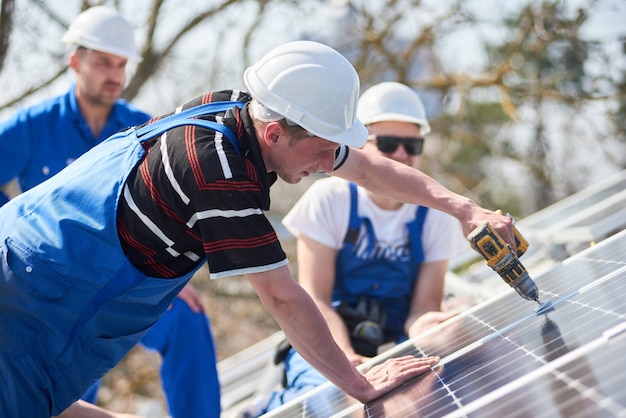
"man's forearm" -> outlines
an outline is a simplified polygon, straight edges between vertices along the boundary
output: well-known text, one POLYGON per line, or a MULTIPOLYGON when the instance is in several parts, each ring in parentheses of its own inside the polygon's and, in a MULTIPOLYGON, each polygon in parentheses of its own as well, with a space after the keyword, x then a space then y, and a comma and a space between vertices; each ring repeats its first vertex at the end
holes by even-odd
POLYGON ((17 179, 14 179, 2 185, 0 185, 0 191, 1 191, 10 199, 12 199, 21 194, 21 190, 18 181, 17 183, 17 179))
POLYGON ((338 176, 357 183, 371 192, 397 201, 426 206, 445 212, 457 218, 465 218, 468 205, 474 204, 470 199, 453 192, 448 189, 435 180, 416 169, 388 158, 376 158, 370 154, 357 149, 351 149, 348 159, 334 174, 338 176))
POLYGON ((333 174, 358 184, 372 192, 397 201, 425 206, 442 211, 456 218, 461 222, 465 236, 485 222, 489 222, 512 248, 516 248, 510 219, 481 207, 471 200, 448 189, 435 180, 416 169, 384 157, 376 157, 357 149, 351 149, 347 161, 333 174))
POLYGON ((140 417, 132 414, 116 413, 109 411, 84 401, 80 400, 72 404, 56 418, 140 418, 140 417))
POLYGON ((326 322, 312 298, 292 279, 289 270, 285 267, 275 270, 273 274, 259 273, 247 276, 266 308, 278 323, 292 345, 300 355, 329 380, 351 396, 359 399, 372 390, 366 378, 361 375, 334 340, 326 322))
POLYGON ((327 323, 333 337, 343 351, 348 354, 353 354, 354 350, 352 346, 349 333, 344 321, 341 317, 332 307, 317 301, 316 302, 327 323))

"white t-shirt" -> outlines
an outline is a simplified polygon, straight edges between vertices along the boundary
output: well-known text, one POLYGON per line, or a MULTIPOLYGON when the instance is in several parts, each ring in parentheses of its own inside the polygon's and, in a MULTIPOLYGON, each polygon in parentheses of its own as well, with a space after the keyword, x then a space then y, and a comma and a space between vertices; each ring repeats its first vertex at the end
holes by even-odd
MULTIPOLYGON (((348 181, 337 177, 330 177, 316 181, 304 194, 282 221, 286 228, 296 237, 304 235, 333 249, 341 250, 348 227, 350 214, 350 195, 348 181)), ((469 246, 463 235, 460 223, 449 215, 431 208, 427 213, 422 232, 422 244, 425 263, 448 259, 469 246)), ((386 210, 379 207, 370 199, 365 189, 358 186, 358 215, 369 218, 372 222, 375 235, 379 242, 393 247, 408 239, 405 228, 406 224, 415 219, 417 205, 405 204, 396 210, 386 210)))

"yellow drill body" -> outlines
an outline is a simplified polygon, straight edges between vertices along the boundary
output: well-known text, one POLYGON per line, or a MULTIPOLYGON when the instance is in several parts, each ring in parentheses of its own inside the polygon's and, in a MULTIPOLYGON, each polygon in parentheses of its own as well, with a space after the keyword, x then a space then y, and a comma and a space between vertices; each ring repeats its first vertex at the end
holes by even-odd
POLYGON ((487 263, 492 269, 498 273, 503 280, 517 291, 524 299, 533 300, 539 303, 539 293, 536 285, 529 275, 526 269, 518 259, 525 253, 528 248, 528 243, 514 226, 513 227, 517 251, 513 252, 511 248, 493 228, 488 223, 484 223, 469 234, 467 238, 471 241, 480 254, 486 259, 487 263))

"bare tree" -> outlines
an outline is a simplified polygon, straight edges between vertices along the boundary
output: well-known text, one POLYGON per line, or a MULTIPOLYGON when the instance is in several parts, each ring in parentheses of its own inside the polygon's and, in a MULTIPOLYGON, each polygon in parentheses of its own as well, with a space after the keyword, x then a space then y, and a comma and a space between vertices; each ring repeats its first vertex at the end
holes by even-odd
POLYGON ((612 71, 591 73, 592 63, 610 68, 617 62, 595 42, 583 40, 579 31, 601 1, 589 0, 586 6, 570 12, 567 2, 551 2, 533 3, 505 16, 498 23, 504 36, 485 39, 483 45, 487 61, 481 69, 470 72, 445 70, 437 42, 454 31, 481 23, 481 18, 462 1, 453 2, 446 10, 431 11, 432 18, 412 27, 406 17, 416 10, 428 12, 428 6, 419 0, 407 1, 391 1, 376 5, 360 1, 348 1, 345 6, 350 10, 342 25, 346 29, 333 41, 356 65, 364 87, 383 80, 395 80, 411 85, 425 95, 434 94, 456 105, 452 107, 443 106, 431 121, 440 143, 438 156, 427 162, 427 167, 455 189, 474 198, 485 205, 495 207, 505 205, 514 212, 527 214, 579 189, 599 166, 588 158, 572 151, 563 152, 563 143, 577 141, 580 148, 593 141, 603 144, 595 154, 618 169, 626 164, 623 124, 615 123, 619 119, 605 113, 601 124, 614 124, 612 129, 594 132, 594 125, 600 119, 587 113, 594 103, 623 104, 624 82, 612 71), (512 179, 505 175, 507 168, 516 166, 526 172, 531 189, 515 191, 504 185, 512 179), (526 134, 523 142, 515 131, 520 125, 526 125, 531 134, 526 134), (560 122, 563 128, 557 133, 552 127, 560 122), (577 131, 590 133, 594 135, 579 135, 577 131), (435 158, 439 164, 431 164, 435 158))
POLYGON ((13 16, 14 0, 2 0, 0 7, 0 71, 1 71, 5 60, 10 40, 13 23, 13 16))
POLYGON ((134 76, 130 81, 124 92, 123 97, 128 100, 132 100, 150 77, 157 71, 160 64, 170 53, 173 49, 183 37, 193 31, 200 23, 205 22, 214 18, 218 19, 221 12, 233 5, 242 2, 239 0, 226 0, 199 13, 182 27, 176 30, 162 49, 158 52, 155 43, 154 36, 158 26, 158 19, 163 0, 154 0, 148 19, 147 37, 141 52, 142 60, 134 76))
MULTIPOLYGON (((485 20, 463 0, 455 0, 444 7, 420 0, 390 0, 374 2, 355 0, 330 2, 283 0, 221 0, 195 4, 193 13, 172 13, 178 6, 171 0, 136 3, 128 0, 102 1, 74 0, 75 13, 68 16, 53 8, 53 2, 41 0, 23 0, 34 7, 17 14, 15 0, 2 0, 0 63, 19 64, 28 57, 12 52, 9 45, 39 28, 25 18, 14 20, 23 14, 40 19, 42 25, 60 35, 74 16, 87 7, 102 3, 134 12, 128 17, 138 29, 141 60, 130 79, 122 97, 135 101, 156 95, 160 106, 170 107, 187 98, 158 96, 161 90, 175 90, 182 96, 242 72, 257 52, 259 45, 272 44, 278 35, 286 39, 311 39, 326 42, 346 55, 357 68, 364 89, 377 82, 388 80, 400 81, 414 87, 432 103, 430 118, 438 141, 437 154, 426 160, 426 169, 455 189, 487 205, 510 205, 525 214, 583 186, 593 167, 558 154, 558 140, 553 128, 557 112, 547 110, 553 105, 580 123, 588 123, 586 141, 598 141, 604 145, 598 148, 604 159, 617 168, 625 165, 623 118, 617 117, 623 109, 604 116, 613 125, 612 129, 595 132, 586 110, 595 103, 622 104, 624 95, 623 69, 603 74, 588 73, 589 61, 603 59, 611 65, 609 53, 603 56, 600 45, 580 39, 580 30, 601 0, 587 0, 586 7, 572 13, 565 2, 534 3, 502 17, 500 22, 490 22, 501 27, 502 37, 484 39, 483 51, 488 60, 483 67, 472 71, 450 70, 443 61, 440 41, 461 29, 471 29, 485 20), (501 167, 521 165, 534 186, 535 204, 521 208, 518 192, 495 193, 508 179, 498 180, 491 170, 496 164, 501 167), (521 125, 529 126, 533 134, 527 135, 525 147, 521 147, 514 132, 521 125), (275 28, 284 15, 297 16, 297 22, 286 22, 280 34, 275 28), (206 44, 199 52, 190 52, 189 47, 206 44)), ((38 51, 40 64, 22 64, 30 83, 0 98, 0 110, 10 108, 56 82, 67 70, 59 48, 41 45, 38 51)), ((574 126, 563 125, 561 136, 573 134, 574 126)), ((6 64, 0 73, 0 88, 7 70, 6 64)))

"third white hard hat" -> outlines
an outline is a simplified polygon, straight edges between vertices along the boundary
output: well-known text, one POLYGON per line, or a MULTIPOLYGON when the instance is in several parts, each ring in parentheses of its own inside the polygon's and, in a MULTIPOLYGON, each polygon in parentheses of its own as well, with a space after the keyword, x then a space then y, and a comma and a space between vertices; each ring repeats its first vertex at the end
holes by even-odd
POLYGON ((95 6, 84 11, 75 18, 62 38, 62 42, 79 46, 94 50, 119 56, 137 61, 142 61, 137 51, 135 46, 133 29, 126 19, 113 9, 103 6, 95 6))
POLYGON ((271 50, 260 60, 246 70, 244 74, 244 83, 252 96, 266 107, 300 126, 316 136, 338 143, 356 147, 362 147, 367 138, 367 131, 363 124, 356 118, 356 109, 359 93, 359 80, 356 71, 346 58, 332 48, 320 43, 309 41, 296 41, 284 44, 271 50))
POLYGON ((431 131, 426 115, 423 103, 416 92, 409 87, 403 84, 395 82, 382 82, 371 87, 364 92, 359 100, 357 114, 359 119, 366 125, 378 122, 387 121, 394 121, 414 123, 420 126, 420 134, 425 135, 431 131))

